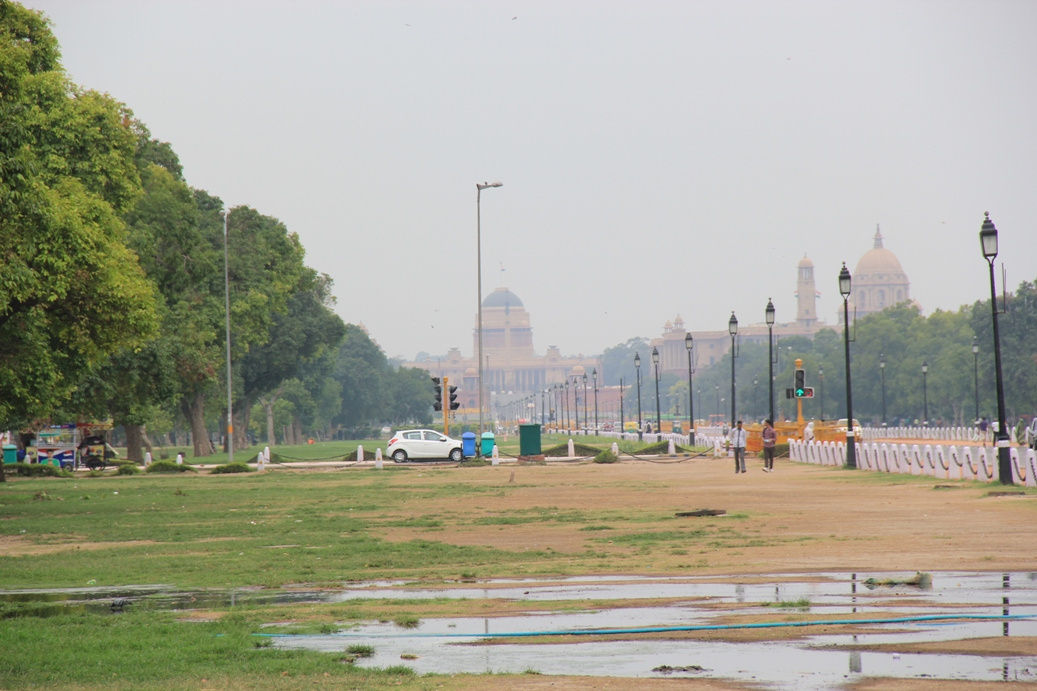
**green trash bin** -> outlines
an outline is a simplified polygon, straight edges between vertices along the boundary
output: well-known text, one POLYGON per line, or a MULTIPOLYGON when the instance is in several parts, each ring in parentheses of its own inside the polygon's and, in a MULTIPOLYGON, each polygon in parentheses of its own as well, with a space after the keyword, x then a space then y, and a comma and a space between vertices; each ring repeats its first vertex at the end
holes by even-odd
POLYGON ((539 424, 522 424, 519 426, 520 440, 520 456, 536 456, 541 454, 541 429, 539 424))
POLYGON ((481 436, 481 455, 486 456, 492 455, 492 451, 495 444, 495 435, 491 432, 484 432, 481 436))
POLYGON ((4 444, 2 448, 3 452, 3 464, 13 464, 17 462, 17 446, 12 444, 4 444))

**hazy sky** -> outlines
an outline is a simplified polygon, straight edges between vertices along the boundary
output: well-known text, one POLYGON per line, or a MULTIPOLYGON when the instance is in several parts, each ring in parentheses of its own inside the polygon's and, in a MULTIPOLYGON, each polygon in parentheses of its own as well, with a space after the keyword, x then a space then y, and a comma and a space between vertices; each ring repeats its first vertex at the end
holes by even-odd
POLYGON ((280 219, 303 240, 309 265, 332 276, 342 319, 364 324, 390 357, 443 352, 454 345, 470 356, 476 307, 476 182, 503 181, 482 195, 483 293, 507 284, 530 311, 537 353, 557 344, 564 354, 594 354, 634 336, 656 337, 665 321, 681 314, 691 330, 724 330, 732 309, 742 324, 761 322, 769 296, 781 321, 794 319, 796 266, 805 253, 814 261, 821 317, 834 324, 841 302, 836 279, 843 260, 852 272, 880 223, 886 247, 898 256, 926 313, 989 298, 988 274, 977 236, 986 210, 997 225, 1010 289, 1037 274, 1037 1, 880 1, 488 1, 26 0, 51 17, 71 79, 121 100, 180 156, 188 184, 280 219))

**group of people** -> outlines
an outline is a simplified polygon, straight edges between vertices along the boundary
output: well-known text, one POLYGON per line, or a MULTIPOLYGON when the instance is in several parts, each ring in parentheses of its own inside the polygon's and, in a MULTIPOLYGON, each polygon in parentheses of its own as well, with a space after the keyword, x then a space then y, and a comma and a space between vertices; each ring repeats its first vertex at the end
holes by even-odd
MULTIPOLYGON (((735 474, 747 472, 745 458, 747 431, 743 427, 742 421, 738 420, 735 427, 730 430, 729 440, 734 451, 735 467, 735 474)), ((764 472, 774 472, 774 458, 777 433, 773 426, 773 421, 768 419, 764 421, 762 434, 764 457, 764 472)))

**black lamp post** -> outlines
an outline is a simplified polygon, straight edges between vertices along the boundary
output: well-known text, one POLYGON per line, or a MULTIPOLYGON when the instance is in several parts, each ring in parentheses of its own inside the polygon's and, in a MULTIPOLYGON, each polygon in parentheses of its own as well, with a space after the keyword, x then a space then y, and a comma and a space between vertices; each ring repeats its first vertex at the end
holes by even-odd
POLYGON ((1002 367, 1001 359, 996 288, 993 263, 998 253, 998 233, 994 224, 989 218, 989 213, 985 213, 985 217, 980 232, 981 245, 984 258, 988 260, 991 291, 991 299, 993 330, 998 418, 997 442, 999 462, 999 479, 1002 484, 1013 484, 1009 436, 1007 432, 1002 367))
POLYGON ((728 325, 731 338, 731 359, 732 363, 731 384, 731 426, 734 427, 736 420, 736 392, 735 363, 737 355, 736 350, 736 339, 738 328, 738 323, 733 310, 728 325))
POLYGON ((753 399, 752 414, 754 420, 757 415, 757 391, 758 379, 754 377, 753 384, 753 399))
POLYGON ((844 336, 847 404, 847 468, 856 469, 855 433, 852 406, 851 371, 849 336, 848 298, 851 293, 851 275, 844 262, 839 275, 839 289, 844 301, 844 336))
POLYGON ((769 386, 768 409, 769 418, 773 423, 774 419, 774 368, 773 337, 773 326, 775 322, 775 309, 771 299, 769 297, 765 312, 766 322, 768 327, 769 365, 769 386))
POLYGON ((657 410, 657 420, 656 431, 657 435, 661 435, 661 412, 659 390, 659 375, 658 371, 659 355, 657 347, 653 347, 652 355, 652 359, 654 367, 657 410))
POLYGON ((923 382, 923 418, 924 426, 928 427, 929 421, 927 407, 927 380, 928 364, 926 360, 923 360, 922 366, 923 382))
POLYGON ((584 435, 586 436, 587 432, 586 427, 589 426, 588 403, 587 387, 588 383, 588 378, 585 372, 582 377, 584 392, 584 435))
POLYGON ((692 334, 688 332, 685 337, 685 343, 688 356, 689 396, 689 445, 695 446, 695 426, 693 392, 693 376, 694 370, 692 364, 693 340, 692 334))
POLYGON ((566 376, 565 385, 565 409, 566 431, 568 432, 570 429, 570 419, 569 396, 569 390, 570 386, 568 378, 566 376))
POLYGON ((619 407, 621 420, 620 431, 621 434, 625 432, 625 421, 624 398, 625 398, 624 381, 621 376, 620 383, 619 407))
POLYGON ((540 421, 542 426, 546 425, 546 412, 545 401, 547 393, 547 389, 544 389, 541 393, 541 412, 540 421))
POLYGON ((641 398, 641 382, 640 367, 641 361, 639 355, 636 351, 634 361, 635 366, 637 383, 637 398, 638 420, 638 437, 640 441, 642 438, 642 421, 641 398))
POLYGON ((979 347, 977 338, 974 336, 972 344, 972 350, 974 357, 975 407, 975 420, 979 421, 979 404, 978 381, 978 357, 979 347))
POLYGON ((595 424, 594 428, 596 437, 598 434, 599 425, 598 412, 598 396, 597 377, 596 368, 592 368, 592 372, 595 416, 595 424))
POLYGON ((819 377, 820 399, 820 419, 823 423, 824 419, 824 414, 823 405, 824 401, 823 390, 823 368, 819 368, 819 377))
POLYGON ((575 428, 578 434, 580 429, 579 406, 579 398, 578 394, 579 388, 579 380, 578 376, 574 375, 572 383, 573 384, 574 404, 573 408, 575 420, 575 428))
POLYGON ((886 365, 884 354, 880 354, 879 364, 881 377, 882 399, 882 421, 884 428, 887 424, 886 419, 885 383, 885 378, 884 374, 886 365))

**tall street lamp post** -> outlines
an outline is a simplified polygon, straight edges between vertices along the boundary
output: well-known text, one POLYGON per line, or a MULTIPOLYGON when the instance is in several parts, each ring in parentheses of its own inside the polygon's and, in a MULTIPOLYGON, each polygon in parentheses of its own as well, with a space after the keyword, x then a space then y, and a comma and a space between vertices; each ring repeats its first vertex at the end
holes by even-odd
POLYGON ((579 379, 575 374, 572 381, 574 398, 574 406, 575 428, 578 433, 580 428, 579 407, 579 398, 578 394, 579 388, 579 379))
POLYGON ((478 380, 479 422, 478 429, 480 436, 483 430, 484 390, 483 373, 483 332, 481 274, 481 191, 485 189, 502 186, 501 182, 487 183, 477 183, 477 273, 478 311, 477 315, 478 327, 478 380))
POLYGON ((731 384, 731 418, 730 418, 732 429, 735 425, 736 419, 736 388, 735 367, 737 354, 736 351, 736 339, 738 328, 738 323, 733 310, 728 325, 731 338, 731 359, 732 363, 731 384))
POLYGON ((824 411, 823 406, 824 402, 823 389, 823 368, 819 368, 819 377, 820 399, 820 418, 823 423, 824 420, 824 411))
POLYGON ((688 372, 689 380, 688 384, 689 392, 689 442, 690 446, 695 446, 695 425, 693 393, 693 375, 694 371, 692 363, 693 341, 693 336, 689 331, 685 337, 685 343, 688 356, 688 372))
POLYGON ((755 420, 757 413, 757 391, 758 379, 754 377, 753 382, 753 395, 752 416, 755 420))
POLYGON ((847 468, 856 469, 855 433, 852 408, 851 372, 849 337, 848 297, 851 293, 851 275, 844 262, 839 275, 839 289, 844 301, 844 336, 847 406, 847 468))
POLYGON ((565 410, 566 428, 567 434, 570 427, 569 388, 570 388, 569 381, 566 376, 565 385, 565 410))
POLYGON ((974 367, 975 415, 975 419, 978 423, 979 417, 979 404, 978 381, 978 357, 979 347, 977 338, 974 336, 972 344, 972 352, 974 356, 974 367))
POLYGON ((775 322, 775 309, 771 299, 769 298, 765 311, 766 323, 768 327, 769 365, 769 385, 768 408, 769 419, 774 422, 774 368, 773 337, 773 326, 775 322))
POLYGON ((657 421, 656 428, 657 438, 661 438, 661 412, 659 390, 659 375, 658 371, 659 355, 657 347, 653 347, 652 355, 652 359, 654 367, 655 384, 656 392, 657 414, 657 421))
POLYGON ((625 395, 624 386, 624 380, 621 376, 620 382, 619 399, 620 423, 620 432, 621 434, 625 432, 625 420, 624 399, 625 395))
POLYGON ((885 373, 886 362, 883 354, 880 353, 880 358, 879 363, 881 378, 881 388, 882 394, 881 398, 882 402, 882 419, 883 427, 887 426, 886 415, 885 382, 885 378, 884 371, 885 373))
POLYGON ((1010 453, 1010 440, 1007 432, 998 318, 998 312, 996 300, 996 287, 993 264, 998 252, 998 231, 986 212, 980 233, 980 238, 983 255, 988 261, 990 282, 993 331, 998 419, 997 442, 999 462, 999 479, 1002 484, 1013 484, 1013 480, 1010 453))
POLYGON ((928 364, 926 360, 923 360, 922 366, 923 382, 923 418, 924 426, 928 427, 929 421, 927 407, 927 380, 928 364))
POLYGON ((587 393, 588 381, 587 373, 583 373, 582 378, 584 393, 584 435, 586 436, 587 432, 586 428, 589 426, 588 405, 588 397, 587 393))
POLYGON ((226 342, 227 406, 227 438, 228 462, 233 464, 234 458, 232 388, 231 349, 230 318, 229 284, 228 221, 229 212, 224 212, 223 217, 225 273, 225 312, 226 342))
POLYGON ((638 437, 640 441, 642 438, 642 421, 641 398, 641 382, 640 367, 641 361, 639 355, 636 351, 634 360, 637 384, 637 398, 638 420, 638 437))
POLYGON ((598 410, 598 396, 597 377, 596 368, 592 368, 592 373, 593 389, 594 399, 595 423, 594 427, 596 437, 598 434, 599 427, 598 410))

